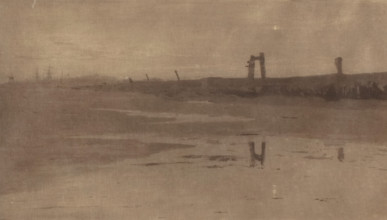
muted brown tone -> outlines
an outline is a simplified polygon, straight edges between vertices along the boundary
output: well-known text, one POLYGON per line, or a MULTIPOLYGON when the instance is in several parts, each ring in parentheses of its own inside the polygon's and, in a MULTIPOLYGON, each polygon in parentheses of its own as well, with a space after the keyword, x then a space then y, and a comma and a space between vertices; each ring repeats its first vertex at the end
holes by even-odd
POLYGON ((341 56, 345 59, 346 73, 379 72, 387 69, 384 60, 387 59, 385 22, 387 5, 384 1, 372 0, 308 1, 276 0, 264 1, 236 0, 214 1, 195 0, 179 1, 172 0, 160 1, 148 0, 144 1, 124 0, 86 0, 82 1, 70 0, 38 0, 32 9, 33 0, 2 0, 0 4, 0 53, 0 75, 3 82, 8 74, 14 74, 16 79, 27 78, 33 79, 36 68, 45 73, 50 63, 53 68, 54 77, 59 77, 62 71, 73 76, 94 73, 106 74, 123 78, 130 76, 135 80, 144 79, 146 73, 150 73, 152 77, 174 79, 173 70, 178 69, 181 78, 195 78, 207 76, 238 77, 244 76, 246 72, 244 64, 251 54, 265 52, 268 76, 310 75, 336 72, 331 59, 341 56))
POLYGON ((386 70, 386 2, 376 0, 307 1, 301 0, 225 0, 221 1, 187 0, 140 1, 130 0, 1 0, 0 8, 0 220, 51 219, 305 219, 386 219, 387 189, 387 115, 387 73, 373 73, 386 70), (246 59, 260 53, 260 57, 252 57, 249 75, 253 76, 254 60, 259 60, 264 80, 247 80, 246 59), (309 77, 274 78, 305 75, 309 77), (210 77, 198 80, 185 79, 210 77))

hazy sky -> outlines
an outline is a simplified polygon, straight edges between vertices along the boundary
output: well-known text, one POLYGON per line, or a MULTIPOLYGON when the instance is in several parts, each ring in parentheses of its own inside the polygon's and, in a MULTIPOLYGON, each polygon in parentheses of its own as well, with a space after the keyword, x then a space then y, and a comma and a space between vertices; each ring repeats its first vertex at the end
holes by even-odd
POLYGON ((42 72, 47 71, 48 65, 52 65, 56 78, 62 73, 73 75, 97 73, 121 77, 130 76, 135 79, 143 79, 146 72, 152 77, 165 78, 173 78, 175 69, 179 70, 182 78, 198 78, 208 76, 241 77, 247 76, 245 65, 250 55, 265 52, 267 64, 267 75, 277 77, 286 76, 319 74, 336 72, 333 61, 336 56, 343 56, 344 73, 353 73, 387 71, 387 1, 379 0, 358 1, 354 0, 225 0, 34 0, 1 0, 0 5, 0 76, 3 81, 11 72, 17 78, 33 78, 37 68, 42 72))

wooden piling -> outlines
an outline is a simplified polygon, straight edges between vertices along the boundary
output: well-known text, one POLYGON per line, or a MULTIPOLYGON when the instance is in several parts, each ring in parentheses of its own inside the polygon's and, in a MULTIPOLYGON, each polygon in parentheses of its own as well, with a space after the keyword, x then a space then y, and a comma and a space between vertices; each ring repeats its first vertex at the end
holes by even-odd
POLYGON ((254 80, 255 68, 255 58, 252 54, 249 61, 247 61, 248 65, 247 68, 248 66, 248 79, 250 80, 254 80))
POLYGON ((148 82, 149 81, 150 81, 148 74, 145 74, 148 82))
POLYGON ((177 70, 174 71, 178 81, 180 81, 180 78, 177 70))
POLYGON ((260 63, 261 75, 261 79, 264 80, 266 79, 266 75, 265 62, 265 58, 264 53, 261 52, 259 57, 260 63))
POLYGON ((339 57, 335 58, 335 65, 337 70, 337 74, 340 75, 344 74, 343 73, 342 66, 342 57, 339 57))
POLYGON ((45 79, 49 80, 52 80, 52 76, 51 67, 50 65, 48 68, 47 74, 47 78, 45 79))
POLYGON ((254 81, 255 69, 255 61, 258 60, 260 61, 260 67, 261 75, 261 79, 264 80, 266 79, 266 73, 265 62, 265 58, 264 53, 261 52, 259 56, 255 56, 251 55, 249 61, 247 61, 248 65, 247 64, 248 70, 248 79, 252 81, 253 79, 254 81))
POLYGON ((14 78, 15 80, 14 76, 8 76, 8 82, 10 83, 14 82, 14 78))
POLYGON ((39 69, 37 69, 35 73, 35 78, 37 82, 41 80, 40 79, 39 69))

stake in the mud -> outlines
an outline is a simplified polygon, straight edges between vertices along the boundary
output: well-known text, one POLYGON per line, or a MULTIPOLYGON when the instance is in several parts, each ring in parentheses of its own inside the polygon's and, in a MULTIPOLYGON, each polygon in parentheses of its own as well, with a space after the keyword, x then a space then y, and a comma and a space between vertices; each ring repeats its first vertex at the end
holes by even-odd
POLYGON ((250 80, 254 80, 255 68, 255 58, 252 54, 249 61, 246 62, 249 64, 245 67, 248 67, 248 79, 250 80))
POLYGON ((145 74, 147 79, 148 82, 150 80, 148 74, 145 74))
POLYGON ((250 160, 250 167, 255 167, 256 164, 255 163, 256 161, 260 161, 261 167, 262 168, 263 168, 265 160, 265 153, 266 143, 264 142, 262 142, 261 147, 261 153, 260 155, 255 153, 255 142, 249 142, 250 160))
POLYGON ((8 82, 10 83, 14 82, 14 76, 12 75, 10 76, 8 76, 8 82))
POLYGON ((52 74, 51 69, 51 65, 49 65, 46 78, 48 80, 52 80, 52 74))
POLYGON ((61 71, 60 83, 63 83, 63 80, 62 82, 63 78, 63 71, 61 71))
POLYGON ((180 78, 177 70, 174 71, 178 81, 180 81, 180 78))
POLYGON ((337 74, 339 75, 343 75, 342 64, 342 57, 338 57, 336 58, 335 59, 335 65, 337 70, 337 74))
POLYGON ((261 75, 261 79, 264 80, 266 79, 266 75, 265 62, 265 58, 264 53, 261 52, 260 55, 260 61, 261 75))
POLYGON ((37 82, 41 80, 40 79, 39 69, 37 69, 35 73, 35 78, 37 82))

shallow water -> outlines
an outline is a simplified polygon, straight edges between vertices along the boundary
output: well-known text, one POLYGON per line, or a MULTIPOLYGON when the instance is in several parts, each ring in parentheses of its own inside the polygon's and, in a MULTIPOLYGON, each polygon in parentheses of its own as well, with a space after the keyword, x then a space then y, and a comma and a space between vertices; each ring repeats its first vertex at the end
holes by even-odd
POLYGON ((168 121, 160 122, 154 122, 157 123, 197 123, 220 122, 245 122, 252 121, 255 119, 244 117, 240 117, 225 115, 217 115, 195 114, 174 113, 170 112, 148 112, 136 110, 114 109, 102 108, 98 108, 93 110, 103 111, 107 111, 123 113, 131 117, 137 116, 151 118, 160 118, 169 119, 168 121))
MULTIPOLYGON (((138 184, 133 186, 137 190, 129 194, 137 199, 132 203, 154 209, 146 214, 139 214, 141 219, 162 217, 176 219, 176 213, 190 213, 184 206, 179 212, 170 210, 185 204, 192 210, 200 211, 205 219, 255 219, 260 216, 264 219, 364 219, 371 215, 378 219, 387 214, 384 208, 387 179, 387 146, 380 144, 357 143, 340 140, 326 140, 276 136, 244 135, 236 134, 232 136, 189 136, 183 137, 161 136, 156 133, 140 134, 128 134, 123 133, 91 136, 77 136, 71 138, 118 140, 133 139, 144 142, 156 142, 174 144, 195 145, 191 148, 178 148, 172 151, 157 153, 144 158, 128 159, 119 164, 112 165, 111 170, 124 170, 125 175, 136 176, 138 184), (157 202, 166 198, 174 198, 162 206, 157 202), (141 192, 151 193, 141 197, 141 192), (144 183, 153 183, 149 186, 144 186, 144 183)), ((139 213, 146 210, 138 208, 139 213)))
MULTIPOLYGON (((140 219, 149 219, 161 217, 180 220, 178 213, 190 213, 194 210, 199 211, 203 219, 256 219, 258 215, 263 219, 366 219, 369 215, 379 219, 387 215, 384 205, 387 201, 385 197, 387 180, 387 145, 355 142, 347 141, 343 139, 321 139, 299 138, 288 136, 262 136, 263 132, 242 129, 233 135, 189 134, 178 136, 173 133, 164 134, 139 131, 138 133, 109 133, 68 136, 69 139, 113 142, 122 141, 130 141, 147 144, 152 143, 178 146, 169 151, 162 151, 143 157, 128 157, 121 162, 109 164, 110 172, 117 173, 113 180, 122 183, 117 186, 119 191, 112 199, 119 206, 137 207, 135 211, 140 219), (136 177, 135 182, 129 177, 136 177), (137 191, 129 191, 130 187, 137 191), (166 202, 162 202, 167 198, 171 198, 166 202)), ((108 111, 126 115, 131 118, 145 117, 150 119, 142 122, 147 124, 162 123, 174 123, 184 127, 191 123, 237 121, 250 121, 250 118, 227 116, 211 116, 203 114, 183 114, 160 112, 145 112, 134 110, 112 109, 94 109, 100 111, 108 111), (160 118, 168 120, 160 123, 160 118)), ((101 177, 113 174, 96 173, 99 182, 101 177)), ((104 184, 99 183, 94 186, 98 189, 107 182, 111 180, 103 180, 104 184)), ((115 217, 110 211, 105 211, 106 216, 115 217)), ((101 196, 108 196, 101 190, 96 193, 101 196)))
POLYGON ((71 106, 63 105, 67 97, 77 98, 78 93, 70 95, 66 94, 57 98, 41 98, 40 102, 33 102, 34 108, 21 107, 18 112, 24 114, 15 116, 14 127, 8 134, 15 134, 13 142, 2 149, 3 171, 2 185, 17 186, 12 192, 0 196, 0 219, 206 219, 386 219, 387 189, 387 147, 383 142, 384 138, 374 139, 373 133, 383 136, 385 111, 347 111, 315 107, 306 109, 296 108, 293 102, 288 106, 266 107, 257 103, 253 105, 234 105, 230 111, 219 111, 225 106, 190 103, 189 107, 170 103, 163 111, 175 110, 193 112, 198 114, 156 113, 151 109, 158 109, 158 103, 140 98, 144 104, 137 106, 127 100, 126 94, 120 99, 106 93, 107 104, 99 104, 95 99, 103 94, 93 94, 81 98, 71 106), (348 141, 348 137, 353 140, 360 135, 365 135, 361 140, 378 141, 379 144, 348 141), (290 134, 313 137, 338 137, 343 139, 320 139, 296 138, 290 134), (28 117, 37 124, 31 123, 17 123, 28 117), (242 114, 248 117, 218 116, 227 113, 234 115, 242 114), (95 109, 89 112, 90 108, 115 106, 110 109, 95 109), (46 100, 58 100, 55 105, 47 105, 46 100), (124 108, 146 109, 147 111, 128 110, 124 108), (30 131, 35 135, 23 140, 30 131), (225 119, 237 123, 224 123, 225 119), (275 136, 261 134, 285 134, 275 136), (33 108, 39 113, 30 113, 33 108), (84 105, 89 99, 93 102, 84 105), (28 132, 21 132, 28 127, 28 132))

